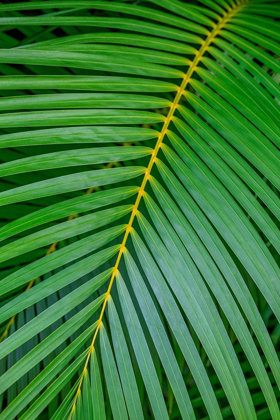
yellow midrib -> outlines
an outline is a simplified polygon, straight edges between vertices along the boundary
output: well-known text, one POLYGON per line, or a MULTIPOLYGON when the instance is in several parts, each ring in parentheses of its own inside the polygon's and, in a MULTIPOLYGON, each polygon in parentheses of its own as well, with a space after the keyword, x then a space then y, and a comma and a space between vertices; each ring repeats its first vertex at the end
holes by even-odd
POLYGON ((75 409, 78 395, 81 391, 81 388, 91 354, 94 348, 94 344, 99 330, 102 324, 102 320, 114 281, 117 274, 119 265, 122 255, 125 250, 127 240, 132 229, 133 221, 137 214, 139 205, 142 197, 145 193, 145 188, 150 176, 153 166, 156 161, 158 153, 163 142, 165 136, 178 104, 197 66, 207 49, 226 24, 249 0, 244 0, 233 8, 229 8, 229 10, 213 28, 213 29, 202 43, 200 48, 196 53, 194 60, 190 64, 187 72, 184 77, 171 106, 160 133, 147 168, 134 205, 132 211, 120 248, 112 273, 99 318, 95 332, 92 340, 78 387, 74 399, 72 408, 70 413, 69 420, 70 420, 75 409))

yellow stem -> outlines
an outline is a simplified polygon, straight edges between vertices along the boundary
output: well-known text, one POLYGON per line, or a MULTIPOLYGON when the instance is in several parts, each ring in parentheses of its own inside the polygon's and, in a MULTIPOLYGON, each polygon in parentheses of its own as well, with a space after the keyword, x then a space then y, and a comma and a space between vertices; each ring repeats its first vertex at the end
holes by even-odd
POLYGON ((161 147, 169 126, 179 102, 196 68, 207 49, 226 24, 249 0, 243 0, 242 2, 229 10, 219 21, 213 28, 213 29, 202 43, 200 48, 196 53, 193 62, 190 63, 188 70, 184 77, 180 86, 177 91, 176 95, 173 102, 170 107, 168 114, 165 120, 147 168, 141 185, 139 189, 135 204, 133 208, 116 261, 111 277, 96 328, 89 351, 86 358, 85 364, 77 390, 74 399, 69 419, 70 420, 75 409, 78 395, 81 390, 83 379, 87 371, 87 368, 91 354, 93 351, 96 338, 99 330, 102 324, 102 320, 114 281, 117 274, 120 261, 126 247, 126 243, 132 228, 133 221, 137 214, 140 202, 142 197, 145 193, 145 188, 150 176, 153 166, 156 161, 158 153, 161 147))

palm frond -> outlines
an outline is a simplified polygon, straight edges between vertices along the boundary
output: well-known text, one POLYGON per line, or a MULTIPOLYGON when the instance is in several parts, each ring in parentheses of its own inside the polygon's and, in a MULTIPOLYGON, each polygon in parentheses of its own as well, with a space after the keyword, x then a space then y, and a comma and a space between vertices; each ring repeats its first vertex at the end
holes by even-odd
POLYGON ((279 229, 279 72, 279 4, 272 0, 202 0, 191 2, 172 0, 155 0, 133 3, 129 1, 65 1, 50 0, 1 4, 0 97, 0 173, 1 309, 0 314, 1 420, 29 419, 208 419, 234 418, 241 420, 280 419, 279 403, 280 365, 277 350, 280 334, 279 229))

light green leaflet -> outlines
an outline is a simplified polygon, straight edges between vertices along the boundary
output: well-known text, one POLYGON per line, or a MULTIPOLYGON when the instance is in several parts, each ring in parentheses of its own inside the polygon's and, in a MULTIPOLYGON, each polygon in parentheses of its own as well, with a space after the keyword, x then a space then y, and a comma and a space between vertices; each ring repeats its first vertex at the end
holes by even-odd
POLYGON ((92 272, 106 262, 116 254, 120 246, 115 246, 105 249, 74 264, 73 264, 41 282, 36 285, 30 290, 25 293, 23 299, 19 296, 14 299, 13 307, 9 304, 4 305, 1 309, 0 321, 1 323, 35 303, 68 285, 92 272))
POLYGON ((66 383, 70 380, 80 367, 84 361, 86 354, 85 350, 81 355, 77 357, 73 363, 50 385, 20 418, 22 420, 36 419, 53 398, 53 396, 57 394, 62 390, 66 383))
POLYGON ((109 322, 111 331, 114 349, 117 361, 117 365, 120 377, 128 412, 130 418, 139 419, 139 420, 144 419, 141 404, 140 397, 138 392, 137 385, 129 352, 125 339, 118 313, 114 304, 113 299, 110 299, 108 303, 109 322))
POLYGON ((92 404, 94 408, 93 415, 94 420, 105 420, 106 418, 104 402, 104 396, 102 386, 102 382, 97 357, 95 350, 94 349, 90 361, 90 366, 91 386, 92 404))
POLYGON ((163 270, 168 281, 190 321, 195 328, 198 335, 209 355, 229 400, 231 400, 232 410, 242 417, 246 415, 250 418, 255 418, 253 407, 242 371, 239 367, 237 359, 227 335, 221 324, 221 320, 214 306, 209 299, 207 290, 198 271, 189 257, 186 262, 186 253, 184 256, 178 253, 178 249, 171 243, 170 248, 171 254, 167 250, 156 233, 151 227, 142 214, 138 219, 143 233, 155 258, 160 262, 160 268, 163 270), (211 336, 213 331, 210 325, 219 325, 218 332, 215 337, 211 336), (237 383, 240 388, 238 392, 237 388, 237 383), (200 289, 204 293, 198 293, 200 289), (246 399, 242 402, 242 398, 246 399))
POLYGON ((118 208, 105 210, 77 218, 78 219, 69 220, 53 227, 47 228, 33 234, 26 236, 24 240, 20 239, 10 243, 2 247, 2 253, 0 261, 4 261, 15 256, 49 244, 79 235, 83 233, 88 232, 113 222, 128 213, 131 209, 131 205, 126 205, 118 208))
POLYGON ((34 64, 38 64, 50 66, 65 66, 77 68, 106 71, 111 71, 119 73, 136 74, 136 75, 169 78, 179 78, 183 76, 182 72, 169 67, 155 64, 138 62, 137 65, 118 59, 109 59, 104 61, 102 55, 94 54, 88 55, 88 54, 58 51, 40 51, 19 49, 21 50, 0 50, 0 63, 4 63, 25 64, 29 65, 34 64))
POLYGON ((112 270, 108 270, 95 277, 66 296, 62 299, 51 306, 28 323, 14 334, 5 340, 5 344, 1 346, 0 357, 3 358, 11 352, 21 344, 25 343, 29 339, 35 336, 39 332, 42 325, 46 328, 62 316, 66 314, 80 303, 93 294, 93 292, 106 282, 112 270))
POLYGON ((9 237, 24 231, 49 222, 70 216, 74 214, 78 214, 112 204, 126 199, 137 193, 137 187, 120 187, 117 188, 96 192, 95 193, 63 201, 48 207, 46 210, 44 208, 15 220, 4 226, 0 230, 0 240, 3 240, 9 237))
MULTIPOLYGON (((30 369, 30 364, 34 366, 43 359, 63 342, 71 335, 84 325, 93 314, 100 306, 104 299, 104 295, 91 303, 66 322, 65 327, 61 326, 56 330, 18 362, 4 375, 4 380, 1 389, 1 393, 19 378, 30 369)), ((73 357, 72 348, 74 348, 74 351, 78 351, 89 337, 89 333, 93 333, 93 327, 89 327, 85 334, 84 332, 85 339, 81 340, 76 339, 71 347, 64 350, 64 357, 69 357, 70 359, 73 357)), ((37 391, 40 380, 36 378, 28 390, 24 391, 23 395, 25 399, 27 394, 37 391), (37 386, 34 388, 34 383, 37 386)), ((62 370, 64 366, 54 365, 62 370)), ((62 357, 58 357, 59 362, 61 363, 62 357)), ((48 369, 52 375, 52 369, 48 369)), ((22 396, 18 399, 21 400, 22 396)), ((65 359, 65 365, 67 362, 65 359)))
MULTIPOLYGON (((186 44, 181 42, 177 42, 173 40, 160 38, 137 34, 130 33, 128 34, 120 32, 109 33, 99 32, 95 32, 94 34, 90 33, 84 34, 71 35, 61 38, 57 38, 47 41, 38 42, 34 44, 28 44, 22 48, 35 49, 41 49, 48 50, 49 48, 54 49, 62 47, 62 49, 68 45, 70 46, 77 43, 81 45, 84 43, 97 43, 99 42, 103 44, 128 44, 142 48, 144 44, 148 48, 155 50, 165 51, 177 53, 185 55, 195 53, 195 48, 186 44)), ((143 83, 144 79, 136 79, 134 84, 143 83)), ((142 58, 148 61, 154 62, 153 60, 146 58, 142 58)), ((152 79, 146 79, 145 82, 150 83, 152 79)), ((162 83, 162 81, 153 80, 153 82, 162 83)), ((150 53, 148 57, 152 57, 150 53)), ((110 79, 114 80, 111 76, 110 79)), ((104 78, 100 79, 104 81, 104 78)), ((169 82, 164 82, 164 84, 169 82)))
POLYGON ((62 109, 64 110, 48 111, 37 111, 27 113, 23 112, 13 113, 9 113, 0 115, 0 128, 15 127, 32 127, 53 126, 62 125, 60 126, 83 125, 91 124, 94 125, 107 125, 124 124, 128 121, 132 124, 145 124, 161 122, 165 119, 162 115, 144 111, 135 111, 113 110, 95 109, 87 110, 89 109, 72 110, 62 109))
MULTIPOLYGON (((199 36, 177 29, 148 22, 142 22, 138 20, 127 18, 109 18, 95 17, 97 18, 69 16, 57 17, 49 17, 39 16, 32 19, 21 17, 9 17, 0 19, 0 24, 9 26, 20 25, 53 25, 57 26, 61 25, 70 26, 76 25, 81 26, 106 27, 116 28, 117 29, 130 30, 137 32, 152 34, 163 37, 193 43, 200 43, 201 39, 199 36)), ((190 22, 189 27, 193 26, 190 22)), ((138 12, 141 13, 141 8, 138 12)))
POLYGON ((214 392, 198 352, 182 315, 158 267, 141 239, 136 232, 132 232, 132 238, 135 249, 139 259, 143 260, 144 264, 144 270, 150 284, 153 289, 160 304, 174 333, 176 339, 184 356, 188 360, 188 364, 205 403, 205 404, 210 416, 216 419, 221 419, 218 403, 217 403, 214 392), (176 328, 176 325, 180 325, 180 329, 176 328))
POLYGON ((154 20, 172 25, 181 28, 182 25, 184 29, 190 29, 194 32, 197 31, 204 34, 206 33, 206 30, 201 26, 190 22, 186 22, 185 19, 181 19, 172 15, 158 11, 154 11, 150 9, 145 7, 137 6, 115 2, 111 4, 103 1, 71 1, 66 3, 54 1, 50 1, 45 6, 44 2, 35 1, 30 4, 22 4, 3 6, 4 11, 18 10, 39 9, 42 7, 47 8, 81 7, 86 6, 93 7, 105 10, 116 11, 136 16, 140 14, 144 17, 154 20))
POLYGON ((138 146, 128 146, 124 147, 106 147, 90 149, 89 148, 83 149, 78 149, 71 151, 56 152, 33 157, 20 159, 5 163, 0 166, 0 177, 8 176, 20 173, 65 167, 87 165, 112 162, 116 162, 135 159, 151 154, 152 150, 151 148, 138 146))
POLYGON ((25 284, 30 281, 30 277, 36 278, 71 262, 86 255, 95 250, 100 248, 120 235, 125 230, 125 225, 120 225, 89 236, 83 239, 77 241, 70 245, 66 246, 52 254, 47 255, 42 258, 35 261, 27 266, 21 268, 17 271, 4 278, 0 283, 0 295, 5 294, 18 287, 25 284))
POLYGON ((73 191, 95 187, 102 185, 110 184, 113 182, 119 182, 139 176, 145 171, 145 168, 137 167, 129 167, 125 168, 102 169, 93 171, 84 172, 63 176, 48 180, 35 183, 27 186, 17 187, 1 193, 0 200, 0 206, 10 204, 16 202, 29 200, 73 191))
MULTIPOLYGON (((213 269, 216 276, 211 275, 212 279, 219 280, 223 288, 225 287, 223 280, 218 272, 216 267, 205 251, 203 241, 212 257, 220 267, 224 276, 240 302, 242 301, 242 306, 246 315, 252 326, 256 335, 261 343, 276 378, 279 367, 279 360, 274 350, 270 339, 262 319, 247 287, 244 283, 230 256, 221 241, 216 234, 210 224, 202 214, 198 207, 184 191, 182 187, 175 180, 173 175, 166 168, 161 168, 163 176, 167 185, 172 185, 174 189, 173 193, 176 198, 177 193, 181 198, 182 209, 187 210, 186 213, 192 225, 187 220, 179 209, 175 205, 159 183, 153 178, 151 184, 158 198, 161 205, 177 233, 186 241, 185 246, 195 262, 200 266, 206 280, 213 269), (200 235, 201 240, 196 236, 192 227, 193 227, 198 235, 200 235)), ((232 305, 233 309, 236 306, 232 305)))
MULTIPOLYGON (((0 79, 0 86, 1 90, 20 89, 43 89, 43 90, 55 88, 56 89, 91 90, 108 91, 122 91, 124 90, 134 92, 163 92, 176 91, 177 86, 169 82, 146 79, 138 79, 126 77, 78 76, 72 76, 68 75, 60 76, 51 76, 53 75, 43 76, 38 75, 34 76, 31 75, 27 76, 22 76, 20 79, 16 76, 2 76, 0 79)), ((130 127, 132 132, 148 132, 148 130, 130 127)))
POLYGON ((277 289, 279 289, 279 284, 278 280, 279 272, 275 262, 263 244, 260 242, 256 233, 250 225, 248 225, 248 231, 242 230, 246 223, 244 216, 233 201, 227 202, 224 196, 229 197, 226 192, 219 188, 215 179, 211 177, 213 181, 213 195, 203 187, 203 183, 196 178, 194 183, 193 177, 188 175, 184 169, 185 165, 171 149, 165 146, 164 150, 172 166, 182 180, 188 183, 191 193, 195 199, 205 210, 209 218, 223 235, 253 277, 272 306, 278 318, 280 318, 280 310, 279 303, 276 297, 277 289), (231 221, 226 225, 224 211, 221 211, 220 202, 218 206, 220 199, 228 210, 231 221), (247 246, 242 248, 242 254, 240 251, 240 246, 244 239, 249 241, 255 249, 254 253, 251 247, 247 246), (212 208, 216 208, 215 217, 212 208), (213 200, 216 194, 218 201, 213 200), (239 230, 235 227, 239 225, 239 230), (260 257, 256 258, 256 253, 260 257))
POLYGON ((135 309, 124 282, 120 274, 118 274, 117 281, 118 292, 121 302, 123 311, 134 350, 150 401, 154 414, 156 418, 168 419, 168 415, 166 409, 162 394, 156 373, 146 340, 139 320, 135 309))
POLYGON ((136 296, 150 332, 167 375, 182 416, 182 418, 189 419, 195 419, 194 415, 181 373, 172 349, 168 342, 164 328, 153 302, 137 267, 128 251, 125 254, 125 260, 129 276, 136 296), (167 344, 163 345, 164 341, 167 344))
MULTIPOLYGON (((226 164, 213 153, 210 147, 205 147, 200 137, 179 119, 175 123, 183 137, 187 140, 197 153, 208 165, 211 169, 231 192, 236 195, 240 203, 260 227, 274 245, 279 251, 280 235, 277 234, 277 229, 259 203, 254 197, 250 195, 250 191, 244 187, 244 185, 235 174, 228 169, 226 164)), ((195 165, 201 166, 199 161, 196 157, 182 141, 173 133, 168 134, 174 148, 187 164, 195 168, 195 165)))
POLYGON ((131 108, 146 109, 161 108, 170 106, 170 102, 164 99, 155 97, 154 96, 125 94, 115 93, 116 94, 106 93, 64 93, 62 94, 40 95, 32 96, 10 97, 0 98, 0 111, 5 110, 5 111, 26 109, 24 110, 41 109, 50 109, 81 108, 131 108))
POLYGON ((116 420, 120 420, 122 419, 127 420, 128 418, 124 398, 118 373, 116 365, 114 359, 113 354, 107 334, 103 324, 100 331, 100 348, 102 359, 104 369, 105 379, 107 386, 110 402, 112 409, 113 415, 116 420))
POLYGON ((52 129, 35 130, 3 135, 0 136, 0 147, 24 146, 56 144, 95 143, 111 143, 113 139, 115 143, 122 143, 134 141, 143 141, 155 138, 159 135, 156 130, 135 127, 101 126, 77 126, 75 127, 63 127, 52 129))
MULTIPOLYGON (((273 398, 273 392, 266 372, 248 329, 241 313, 236 306, 234 300, 229 291, 224 283, 223 279, 212 260, 203 255, 202 259, 190 252, 193 258, 212 291, 219 301, 222 308, 237 336, 249 360, 251 365, 254 370, 265 395, 271 411, 276 416, 278 411, 276 399, 273 398)), ((148 209, 158 233, 160 234, 168 249, 170 249, 173 241, 174 245, 179 251, 180 245, 180 241, 166 219, 151 198, 146 195, 145 200, 148 209)), ((182 252, 182 256, 187 260, 189 255, 185 252, 182 252)), ((194 238, 192 243, 195 243, 194 238)))

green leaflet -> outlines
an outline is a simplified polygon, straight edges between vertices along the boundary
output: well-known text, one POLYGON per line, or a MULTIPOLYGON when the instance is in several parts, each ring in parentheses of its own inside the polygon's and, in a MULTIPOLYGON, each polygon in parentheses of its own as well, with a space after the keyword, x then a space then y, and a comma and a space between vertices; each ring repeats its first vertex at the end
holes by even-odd
MULTIPOLYGON (((266 397, 272 416, 277 417, 280 413, 277 406, 277 402, 273 395, 273 391, 265 369, 255 346, 252 338, 241 313, 236 305, 234 300, 229 291, 224 283, 223 279, 213 262, 205 254, 201 259, 190 250, 190 254, 200 269, 201 273, 219 302, 224 312, 232 326, 238 338, 240 343, 243 348, 252 367, 255 372, 261 386, 266 397)), ((186 236, 177 236, 168 223, 166 219, 151 198, 145 195, 145 202, 150 214, 157 229, 169 250, 173 241, 179 251, 180 246, 180 242, 179 238, 184 241, 189 233, 185 232, 186 236), (172 242, 168 237, 168 234, 172 238, 172 242)), ((181 252, 187 261, 188 254, 181 252)), ((195 241, 193 238, 193 246, 195 241)))
POLYGON ((161 108, 170 106, 170 102, 164 99, 155 97, 154 96, 125 94, 115 93, 116 94, 106 93, 63 93, 59 94, 29 96, 13 97, 0 98, 0 110, 19 110, 24 109, 28 110, 37 109, 50 109, 79 108, 131 108, 146 109, 161 108))
POLYGON ((52 417, 52 420, 56 419, 56 420, 61 418, 65 419, 68 417, 66 416, 70 414, 71 405, 70 407, 70 402, 72 399, 76 391, 78 384, 79 381, 76 381, 76 382, 69 392, 68 393, 66 397, 60 405, 52 417))
POLYGON ((208 9, 201 9, 195 5, 189 4, 187 8, 178 1, 171 2, 167 0, 150 0, 151 2, 163 7, 175 13, 193 21, 198 22, 210 27, 214 24, 210 19, 205 16, 204 13, 208 14, 216 19, 217 19, 218 15, 208 9))
POLYGON ((104 373, 111 406, 113 414, 115 419, 119 420, 124 419, 124 420, 128 419, 124 398, 118 373, 116 365, 114 359, 113 354, 106 331, 106 330, 103 324, 100 329, 100 347, 102 358, 104 373))
MULTIPOLYGON (((37 43, 24 46, 24 48, 33 49, 54 49, 69 45, 77 43, 81 44, 86 43, 97 43, 99 42, 103 44, 127 44, 140 47, 144 45, 149 49, 179 53, 184 55, 189 54, 195 54, 195 48, 184 43, 168 39, 159 38, 138 34, 119 32, 110 33, 106 32, 95 32, 94 34, 90 33, 84 34, 71 35, 46 41, 38 42, 37 43)), ((137 79, 134 80, 136 87, 139 82, 143 83, 144 79, 137 79)), ((153 82, 160 83, 163 81, 153 80, 153 82)), ((150 79, 146 79, 146 83, 150 83, 150 79)), ((114 79, 110 77, 110 79, 114 79)), ((122 77, 122 79, 126 79, 122 77)))
POLYGON ((117 282, 118 292, 121 302, 124 317, 125 317, 130 337, 139 366, 147 392, 155 417, 156 418, 168 419, 168 415, 166 409, 165 404, 152 360, 146 340, 139 320, 132 301, 124 282, 120 274, 118 274, 116 280, 117 282))
POLYGON ((40 231, 27 236, 23 239, 20 239, 3 246, 1 249, 2 252, 0 261, 4 261, 8 259, 46 245, 56 242, 79 235, 83 233, 88 232, 117 220, 129 212, 131 209, 131 205, 125 205, 118 208, 104 210, 61 223, 52 227, 44 229, 40 231))
POLYGON ((121 324, 113 299, 109 299, 108 305, 109 321, 112 337, 115 355, 116 355, 117 365, 123 390, 128 412, 130 418, 139 419, 144 419, 139 395, 137 385, 129 352, 125 339, 121 324))
MULTIPOLYGON (((19 361, 4 375, 5 381, 2 386, 1 391, 2 392, 19 379, 24 373, 29 371, 34 366, 43 359, 56 348, 86 323, 91 316, 96 312, 104 300, 104 295, 91 303, 71 318, 46 338, 19 361)), ((52 368, 48 366, 42 373, 39 378, 36 378, 32 384, 25 390, 23 392, 13 405, 15 407, 19 410, 18 405, 28 396, 31 400, 35 392, 39 392, 38 387, 39 386, 43 387, 46 380, 51 380, 50 375, 55 375, 52 368)), ((67 363, 67 358, 71 360, 73 356, 73 350, 78 351, 90 336, 93 332, 94 328, 91 326, 84 332, 80 338, 75 340, 70 346, 63 351, 63 356, 59 356, 57 359, 58 363, 54 362, 55 367, 62 370, 64 366, 61 362, 67 363)))
POLYGON ((126 199, 137 193, 137 187, 120 187, 103 191, 98 191, 91 194, 78 197, 60 202, 46 208, 44 208, 15 220, 4 226, 0 229, 0 241, 19 233, 52 221, 57 220, 69 216, 78 214, 115 203, 126 199))
MULTIPOLYGON (((269 188, 267 186, 265 182, 252 168, 241 155, 236 152, 234 148, 224 141, 223 138, 197 116, 186 108, 181 108, 181 114, 190 126, 194 128, 197 133, 215 150, 217 154, 223 158, 226 162, 243 180, 256 194, 268 206, 278 219, 280 218, 279 210, 278 199, 275 193, 269 188)), ((180 121, 174 118, 174 124, 180 124, 180 121)))
MULTIPOLYGON (((242 66, 238 65, 230 56, 228 56, 218 49, 212 46, 209 49, 210 54, 221 63, 236 77, 246 86, 250 94, 253 93, 259 100, 258 102, 260 107, 269 115, 271 119, 276 122, 279 120, 275 117, 279 115, 279 108, 267 90, 259 83, 257 78, 251 77, 242 66)), ((207 58, 203 56, 202 60, 204 63, 207 58)), ((232 83, 234 83, 234 79, 232 76, 230 79, 232 83)), ((214 63, 213 59, 211 65, 214 63)), ((209 61, 206 62, 209 63, 209 61)))
MULTIPOLYGON (((169 82, 138 78, 138 79, 126 77, 92 76, 72 76, 68 75, 60 76, 23 75, 20 79, 16 76, 2 76, 0 79, 0 86, 1 90, 23 89, 61 89, 70 90, 107 91, 124 91, 139 92, 163 92, 176 91, 177 86, 169 82)), ((131 131, 136 133, 140 129, 130 127, 131 131)), ((143 132, 148 131, 143 129, 143 132)))
MULTIPOLYGON (((136 60, 159 64, 184 66, 189 64, 191 62, 185 57, 161 51, 152 51, 148 49, 113 45, 115 46, 93 43, 95 44, 71 44, 67 43, 65 44, 55 44, 41 47, 40 49, 67 51, 77 52, 91 54, 97 54, 102 55, 103 58, 108 57, 109 59, 118 58, 120 55, 127 60, 136 60)), ((158 98, 158 102, 161 103, 165 101, 162 99, 158 98)), ((150 97, 152 104, 153 102, 153 97, 150 97)))
POLYGON ((163 366, 165 370, 172 388, 183 419, 194 419, 194 413, 192 409, 188 394, 186 390, 182 376, 171 346, 165 333, 164 328, 159 316, 139 271, 130 254, 126 250, 125 255, 125 261, 131 283, 150 332, 156 347, 163 366), (162 343, 166 343, 163 347, 162 343))
POLYGON ((276 59, 272 58, 270 55, 258 48, 255 48, 254 44, 253 44, 246 40, 234 34, 226 32, 223 32, 223 37, 239 46, 243 49, 245 49, 255 58, 259 59, 270 68, 277 72, 279 72, 280 66, 276 59))
POLYGON ((151 184, 158 198, 162 208, 172 224, 178 235, 182 235, 186 248, 194 260, 205 274, 205 280, 208 276, 204 270, 214 270, 216 274, 213 278, 216 280, 220 279, 223 288, 224 286, 222 279, 211 259, 205 251, 203 244, 204 243, 209 253, 220 268, 225 278, 238 299, 242 304, 244 312, 251 324, 257 337, 260 342, 276 378, 277 376, 279 361, 276 354, 262 319, 248 289, 228 252, 220 239, 206 218, 196 204, 183 189, 172 173, 168 171, 166 167, 160 167, 161 173, 165 182, 174 196, 176 200, 180 197, 180 206, 188 218, 189 222, 164 190, 156 180, 152 177, 151 184), (195 235, 194 231, 197 233, 198 237, 195 235))
POLYGON ((267 297, 277 317, 279 317, 279 304, 275 298, 279 285, 277 280, 278 276, 278 269, 275 262, 263 244, 260 242, 256 233, 251 225, 246 224, 244 216, 234 202, 230 200, 230 202, 226 205, 225 195, 229 198, 225 190, 223 195, 221 190, 215 186, 216 182, 213 177, 213 191, 213 195, 203 187, 203 183, 196 178, 195 183, 193 178, 188 176, 186 171, 182 169, 185 165, 172 150, 165 146, 164 149, 168 158, 181 180, 187 182, 191 193, 196 201, 202 206, 220 233, 222 233, 227 241, 251 274, 254 279, 267 297), (246 235, 246 241, 250 241, 255 249, 253 253, 251 247, 243 247, 241 252, 240 244, 244 242, 243 235, 246 235), (221 212, 220 199, 228 210, 229 214, 233 219, 228 223, 230 219, 225 214, 223 210, 221 212), (213 198, 216 194, 218 201, 214 202, 213 198), (215 215, 212 212, 213 206, 216 208, 215 215), (256 260, 256 251, 260 258, 256 260), (245 224, 248 231, 243 230, 245 224), (268 271, 272 274, 267 276, 268 271), (239 225, 239 230, 235 227, 239 225))
MULTIPOLYGON (((31 18, 18 17, 9 17, 0 19, 0 24, 9 26, 20 25, 53 25, 57 26, 61 25, 70 26, 76 25, 80 26, 109 27, 118 29, 131 30, 137 32, 141 32, 183 41, 191 43, 200 43, 201 39, 199 36, 180 30, 148 22, 143 23, 138 20, 127 18, 106 18, 98 17, 94 18, 88 17, 65 16, 61 17, 49 17, 40 16, 31 18)), ((141 8, 138 12, 141 13, 141 8)), ((192 27, 192 24, 188 25, 192 27)))
MULTIPOLYGON (((87 54, 58 51, 47 51, 18 49, 16 50, 0 50, 0 63, 8 63, 34 65, 61 66, 86 69, 106 71, 111 71, 119 73, 135 74, 145 76, 175 78, 179 78, 183 76, 182 72, 175 69, 164 66, 148 63, 142 63, 140 60, 137 66, 127 61, 119 59, 108 59, 104 61, 102 55, 94 54, 89 55, 87 54)), ((0 18, 0 22, 5 23, 0 18)), ((16 24, 13 20, 12 25, 16 24)))
POLYGON ((255 30, 258 32, 265 34, 277 40, 280 40, 280 38, 277 23, 268 19, 264 17, 254 17, 254 19, 253 20, 251 16, 244 15, 239 18, 235 17, 232 22, 237 25, 246 26, 255 30))
POLYGON ((89 374, 87 370, 85 376, 84 381, 84 385, 82 393, 83 402, 84 410, 84 417, 90 420, 93 419, 93 405, 91 391, 89 376, 89 374))
POLYGON ((164 118, 162 115, 144 111, 134 111, 115 110, 107 111, 103 109, 93 110, 84 109, 80 110, 66 110, 52 111, 37 111, 26 113, 27 112, 9 113, 0 115, 0 128, 13 127, 28 127, 56 126, 58 125, 65 126, 90 124, 95 125, 104 125, 125 124, 128 120, 132 124, 145 124, 161 122, 164 118))
POLYGON ((147 147, 135 146, 128 146, 124 147, 110 147, 78 149, 71 151, 65 151, 45 154, 12 161, 0 165, 0 177, 8 176, 20 173, 65 167, 87 165, 111 162, 116 162, 140 158, 151 154, 152 149, 147 147))
POLYGON ((153 10, 145 7, 137 6, 115 2, 113 4, 109 4, 104 1, 71 1, 63 4, 63 2, 51 1, 46 5, 42 2, 36 1, 29 5, 27 4, 22 5, 20 3, 16 5, 4 6, 3 11, 19 10, 38 9, 43 7, 50 8, 61 8, 80 7, 84 6, 93 7, 105 10, 116 11, 136 16, 140 14, 144 17, 155 20, 181 28, 182 27, 185 29, 190 29, 194 32, 197 31, 204 34, 207 32, 202 26, 192 23, 188 22, 181 18, 158 11, 153 10))
MULTIPOLYGON (((176 120, 176 125, 185 140, 192 146, 197 153, 207 164, 233 195, 235 195, 240 203, 260 227, 274 245, 276 249, 279 249, 280 237, 277 233, 276 225, 274 225, 257 200, 251 195, 249 190, 244 187, 244 185, 234 173, 229 170, 223 160, 218 158, 215 153, 213 153, 210 147, 204 147, 200 137, 198 137, 194 131, 190 130, 188 126, 179 120, 176 120)), ((189 165, 192 160, 195 165, 200 166, 199 162, 194 153, 191 152, 180 138, 171 133, 168 135, 174 147, 179 155, 182 156, 184 161, 189 165)))
MULTIPOLYGON (((266 16, 275 16, 275 17, 279 16, 280 11, 279 10, 279 5, 277 5, 277 2, 271 3, 271 7, 269 8, 265 7, 261 2, 257 4, 252 4, 250 7, 250 11, 255 14, 257 15, 260 14, 266 16)), ((245 10, 241 10, 241 14, 247 13, 246 12, 246 8, 245 10)))
POLYGON ((94 348, 90 358, 90 368, 91 386, 91 390, 93 410, 93 416, 94 420, 105 420, 106 418, 104 402, 104 396, 102 386, 102 382, 96 353, 94 348))
POLYGON ((71 265, 36 285, 31 289, 25 292, 23 296, 14 297, 12 308, 10 304, 4 305, 1 309, 0 322, 3 322, 24 309, 38 302, 42 299, 52 294, 88 274, 92 272, 106 262, 116 254, 120 246, 114 246, 103 250, 76 263, 71 265))
POLYGON ((226 137, 230 143, 236 147, 256 168, 260 168, 261 171, 276 187, 280 185, 279 178, 276 171, 277 163, 277 158, 273 153, 268 142, 267 143, 263 140, 259 141, 262 136, 260 132, 256 133, 253 126, 249 128, 247 120, 245 118, 241 119, 237 113, 232 107, 228 107, 225 101, 221 106, 215 104, 216 97, 207 104, 199 99, 194 95, 188 92, 187 97, 189 101, 199 113, 226 137), (243 140, 241 134, 244 132, 248 133, 249 144, 243 140), (267 153, 268 163, 264 162, 262 158, 263 153, 267 153), (210 112, 213 106, 216 110, 216 113, 210 112), (231 130, 235 124, 236 131, 231 130))
POLYGON ((53 398, 53 396, 57 394, 72 377, 77 371, 80 367, 84 360, 87 353, 87 351, 84 351, 53 383, 49 386, 31 406, 20 418, 22 419, 33 419, 35 420, 53 398))
MULTIPOLYGON (((254 31, 244 27, 230 24, 227 24, 227 29, 233 32, 241 35, 245 37, 249 40, 259 44, 277 54, 279 54, 280 51, 278 43, 273 40, 270 38, 263 35, 264 34, 261 35, 255 32, 254 31)), ((227 31, 224 31, 222 35, 226 37, 227 31)))
POLYGON ((255 418, 253 407, 243 374, 225 330, 223 329, 221 320, 215 307, 209 299, 206 287, 198 271, 185 252, 182 256, 172 240, 169 245, 169 250, 167 250, 156 233, 148 223, 142 214, 138 219, 142 231, 149 246, 155 257, 160 263, 160 268, 164 272, 170 286, 175 293, 180 303, 195 329, 214 366, 229 400, 233 412, 239 413, 238 416, 243 417, 255 418), (209 326, 219 326, 218 333, 210 338, 213 333, 213 328, 209 326), (240 388, 237 392, 237 382, 240 388), (204 292, 199 294, 199 290, 204 292))
MULTIPOLYGON (((255 125, 266 134, 266 136, 276 143, 275 144, 279 143, 279 137, 277 134, 277 125, 272 122, 274 121, 267 120, 263 118, 263 111, 260 106, 258 102, 252 106, 252 96, 246 98, 241 87, 240 89, 236 82, 233 89, 231 85, 230 85, 219 78, 215 77, 209 72, 207 72, 203 69, 197 69, 197 73, 203 77, 208 83, 211 87, 223 94, 223 97, 234 105, 237 110, 241 111, 247 117, 253 120, 255 125)), ((214 69, 221 69, 218 65, 214 69)))
POLYGON ((121 168, 103 169, 73 174, 50 179, 51 180, 42 181, 24 186, 11 189, 0 193, 0 206, 16 202, 24 201, 73 191, 95 187, 102 185, 110 184, 113 182, 119 182, 139 176, 144 172, 145 168, 137 167, 128 167, 126 168, 121 168))
POLYGON ((215 395, 205 369, 202 363, 201 359, 181 313, 160 271, 152 257, 137 233, 133 231, 132 236, 133 244, 139 259, 143 261, 143 268, 150 284, 164 312, 177 340, 183 354, 188 362, 191 371, 196 382, 205 404, 211 418, 220 419, 221 417, 218 404, 216 400, 215 395), (180 328, 176 328, 179 324, 180 328))
MULTIPOLYGON (((226 50, 230 51, 230 55, 235 59, 255 76, 259 82, 261 82, 268 90, 271 94, 279 98, 280 96, 279 87, 272 78, 268 76, 266 72, 254 62, 250 59, 246 57, 244 53, 232 48, 231 44, 218 38, 215 42, 217 46, 225 51, 226 50)), ((212 49, 212 47, 209 48, 212 49)))
POLYGON ((20 345, 27 341, 43 329, 50 325, 62 316, 66 314, 80 303, 93 294, 93 292, 106 282, 111 272, 110 269, 105 272, 98 275, 63 298, 51 306, 28 323, 14 334, 7 338, 1 347, 0 354, 1 359, 11 352, 20 345))
POLYGON ((155 138, 159 135, 156 130, 135 127, 101 126, 77 126, 75 127, 63 127, 52 129, 35 130, 9 134, 3 135, 0 136, 0 147, 24 146, 56 144, 95 143, 112 143, 113 138, 115 143, 119 142, 122 143, 136 141, 143 141, 155 138))
POLYGON ((84 238, 75 242, 74 243, 56 251, 55 253, 47 255, 40 259, 31 263, 28 265, 19 269, 15 272, 2 279, 0 283, 0 294, 2 295, 25 284, 30 281, 30 277, 34 279, 49 272, 65 265, 79 258, 83 257, 93 251, 100 248, 120 235, 125 230, 125 225, 119 225, 121 226, 112 227, 84 238))

